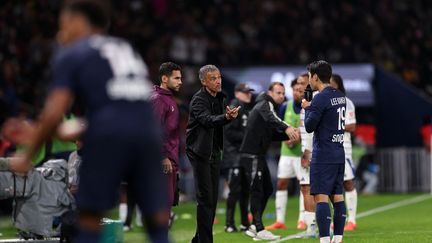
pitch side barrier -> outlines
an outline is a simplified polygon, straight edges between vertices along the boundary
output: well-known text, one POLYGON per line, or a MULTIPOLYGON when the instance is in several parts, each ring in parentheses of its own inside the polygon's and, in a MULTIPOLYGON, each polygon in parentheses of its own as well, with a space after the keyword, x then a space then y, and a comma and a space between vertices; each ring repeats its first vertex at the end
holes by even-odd
POLYGON ((414 192, 432 192, 432 159, 431 154, 427 152, 424 148, 413 148, 399 147, 397 148, 392 148, 378 149, 377 153, 376 162, 380 166, 378 190, 381 192, 403 193, 414 192))

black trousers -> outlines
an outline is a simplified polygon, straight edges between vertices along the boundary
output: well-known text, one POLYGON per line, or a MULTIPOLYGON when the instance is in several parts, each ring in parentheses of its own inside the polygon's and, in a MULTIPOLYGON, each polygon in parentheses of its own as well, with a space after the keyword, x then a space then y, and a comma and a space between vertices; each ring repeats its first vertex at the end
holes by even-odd
POLYGON ((213 225, 218 197, 218 189, 220 170, 220 156, 215 156, 210 159, 206 159, 202 158, 190 151, 187 151, 187 155, 193 168, 197 205, 196 218, 197 224, 196 233, 191 242, 196 243, 213 243, 213 225))
POLYGON ((271 176, 264 156, 247 155, 243 154, 240 163, 251 167, 247 172, 247 177, 250 183, 250 210, 252 214, 253 218, 253 223, 256 227, 257 231, 258 232, 264 229, 264 226, 262 220, 262 216, 269 198, 273 192, 273 186, 271 180, 271 176))
POLYGON ((135 212, 136 202, 134 192, 131 187, 132 186, 127 185, 126 187, 127 201, 127 216, 124 225, 129 226, 129 228, 132 224, 132 220, 133 214, 135 212))
POLYGON ((229 192, 226 205, 226 226, 235 226, 234 217, 235 212, 235 208, 237 201, 239 202, 241 218, 241 224, 247 227, 249 226, 248 215, 249 198, 250 184, 250 180, 246 177, 248 177, 247 172, 248 169, 243 166, 237 166, 230 169, 229 178, 229 192))

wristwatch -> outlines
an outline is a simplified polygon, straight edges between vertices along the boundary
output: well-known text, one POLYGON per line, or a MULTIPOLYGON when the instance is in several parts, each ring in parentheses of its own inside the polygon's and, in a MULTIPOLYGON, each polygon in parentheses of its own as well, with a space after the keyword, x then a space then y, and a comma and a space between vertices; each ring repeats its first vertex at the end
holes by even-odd
POLYGON ((7 158, 1 157, 0 158, 0 171, 10 170, 9 169, 9 160, 7 158))

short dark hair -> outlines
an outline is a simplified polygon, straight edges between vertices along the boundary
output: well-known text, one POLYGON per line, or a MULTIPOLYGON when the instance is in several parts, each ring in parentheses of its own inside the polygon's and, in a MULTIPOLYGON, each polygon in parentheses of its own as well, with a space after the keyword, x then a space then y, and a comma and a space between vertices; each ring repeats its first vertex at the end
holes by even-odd
POLYGON ((159 78, 160 82, 162 80, 162 76, 164 76, 164 75, 169 77, 175 69, 176 70, 181 71, 181 67, 178 65, 172 62, 164 62, 166 63, 162 63, 159 68, 159 78))
POLYGON ((346 92, 344 86, 342 77, 338 74, 332 74, 332 78, 337 85, 338 87, 338 91, 339 89, 342 93, 346 94, 346 92))
POLYGON ((297 81, 297 78, 296 78, 292 80, 290 85, 292 89, 297 83, 298 85, 297 81))
POLYGON ((331 65, 327 62, 323 60, 318 60, 320 61, 315 61, 311 63, 307 66, 307 69, 311 74, 312 75, 316 74, 323 83, 329 83, 332 73, 332 69, 331 65))
POLYGON ((307 72, 303 72, 305 73, 300 74, 299 77, 303 77, 308 78, 309 76, 307 72))
POLYGON ((65 2, 62 11, 69 11, 83 15, 93 27, 103 29, 107 29, 109 25, 110 19, 110 10, 109 1, 95 0, 72 0, 65 2))
POLYGON ((284 84, 281 82, 276 81, 274 82, 273 82, 269 85, 268 90, 269 91, 273 91, 274 86, 278 86, 277 85, 284 87, 284 84))

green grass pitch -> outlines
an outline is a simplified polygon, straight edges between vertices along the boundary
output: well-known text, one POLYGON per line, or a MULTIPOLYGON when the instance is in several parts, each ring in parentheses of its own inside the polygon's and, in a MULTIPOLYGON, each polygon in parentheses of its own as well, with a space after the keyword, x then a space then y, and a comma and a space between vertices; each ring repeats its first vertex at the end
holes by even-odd
MULTIPOLYGON (((358 214, 362 215, 357 221, 357 230, 353 232, 347 232, 344 236, 344 242, 432 242, 432 197, 425 198, 418 194, 384 194, 386 195, 363 196, 359 196, 358 214), (383 206, 392 205, 397 202, 407 202, 397 205, 383 208, 383 206), (376 211, 370 211, 378 208, 383 209, 376 211), (365 216, 365 212, 369 212, 365 216)), ((187 203, 173 209, 179 216, 171 231, 171 237, 175 243, 189 243, 194 234, 195 226, 195 203, 187 203)), ((218 211, 217 216, 219 223, 214 226, 214 242, 225 242, 232 243, 253 242, 253 240, 242 233, 225 233, 224 229, 225 215, 224 214, 225 202, 221 200, 218 205, 218 211)), ((290 197, 288 201, 287 215, 286 219, 287 229, 281 230, 274 230, 273 232, 284 237, 301 232, 295 228, 298 215, 298 197, 290 197)), ((149 242, 145 238, 140 228, 134 227, 132 231, 124 233, 124 238, 126 243, 149 242)), ((15 238, 15 230, 11 227, 9 219, 3 218, 0 221, 0 231, 3 235, 0 239, 15 238)), ((263 218, 266 225, 273 223, 275 219, 274 212, 274 201, 272 198, 269 202, 263 218)), ((304 243, 315 242, 319 242, 319 239, 293 239, 285 242, 300 242, 304 243)), ((239 221, 237 214, 236 222, 238 225, 239 221)), ((114 211, 112 215, 117 215, 114 211)))

